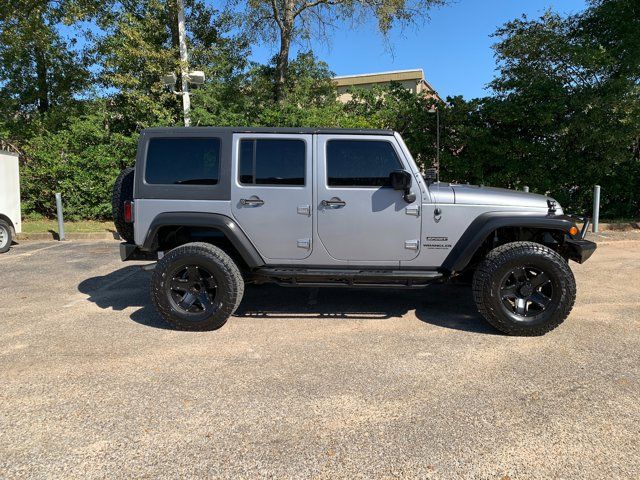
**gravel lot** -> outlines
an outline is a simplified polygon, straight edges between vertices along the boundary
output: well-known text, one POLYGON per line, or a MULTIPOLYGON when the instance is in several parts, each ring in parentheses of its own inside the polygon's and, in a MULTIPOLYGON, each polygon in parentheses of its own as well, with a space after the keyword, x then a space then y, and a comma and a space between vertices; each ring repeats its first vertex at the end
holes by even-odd
POLYGON ((467 286, 435 286, 423 291, 365 291, 249 287, 238 314, 219 330, 202 334, 169 330, 156 316, 147 298, 149 271, 119 261, 116 243, 23 243, 0 257, 0 472, 1 478, 115 478, 119 477, 330 478, 412 477, 429 478, 640 478, 640 246, 637 234, 605 238, 592 259, 583 266, 571 263, 578 280, 578 300, 572 315, 560 328, 541 338, 512 338, 498 334, 477 315, 467 286))

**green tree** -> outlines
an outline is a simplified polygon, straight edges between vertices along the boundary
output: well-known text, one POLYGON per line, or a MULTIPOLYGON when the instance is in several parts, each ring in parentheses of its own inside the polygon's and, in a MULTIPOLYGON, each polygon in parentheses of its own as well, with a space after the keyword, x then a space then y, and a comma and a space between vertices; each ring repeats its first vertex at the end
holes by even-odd
MULTIPOLYGON (((447 0, 381 0, 377 1, 367 0, 356 1, 352 0, 249 0, 244 4, 247 30, 270 42, 276 42, 279 46, 275 61, 274 93, 276 100, 282 101, 285 94, 292 42, 305 41, 312 38, 327 39, 328 33, 333 27, 336 21, 342 20, 361 23, 372 16, 377 22, 379 31, 386 35, 394 25, 405 25, 426 20, 432 7, 445 4, 447 0)), ((230 3, 240 3, 235 0, 230 3)))
MULTIPOLYGON (((177 5, 175 0, 128 0, 120 2, 119 9, 104 17, 101 24, 107 33, 98 41, 97 52, 102 61, 101 82, 113 107, 112 124, 122 131, 134 132, 152 125, 172 125, 180 123, 181 113, 181 99, 164 88, 160 80, 161 75, 179 71, 177 19, 177 5)), ((191 69, 203 69, 207 76, 206 84, 193 92, 195 105, 203 98, 229 94, 230 85, 240 86, 239 79, 246 67, 248 44, 244 37, 232 34, 234 23, 232 17, 194 0, 185 1, 187 31, 191 69)))
POLYGON ((109 2, 98 2, 94 0, 67 0, 53 1, 31 0, 5 0, 0 6, 0 114, 5 120, 6 135, 25 138, 32 129, 35 116, 48 113, 54 106, 69 105, 90 86, 91 80, 90 69, 91 59, 86 49, 77 44, 75 36, 80 30, 80 22, 94 17, 109 2))
POLYGON ((519 19, 508 23, 496 32, 500 39, 495 48, 501 72, 491 85, 497 95, 487 106, 495 142, 507 145, 507 163, 498 168, 496 174, 509 170, 509 182, 533 184, 539 191, 549 191, 563 202, 581 210, 589 209, 591 189, 594 183, 602 184, 605 192, 604 211, 614 215, 629 216, 638 213, 638 201, 630 191, 638 191, 638 155, 638 137, 640 133, 640 99, 638 85, 640 65, 632 66, 637 41, 630 36, 627 44, 615 32, 639 25, 637 14, 615 20, 610 16, 614 4, 618 13, 625 7, 637 10, 637 6, 625 0, 612 0, 608 2, 597 2, 584 13, 566 18, 550 13, 537 20, 519 19), (595 28, 604 24, 611 25, 610 29, 595 28))
POLYGON ((107 123, 109 107, 105 101, 100 100, 91 102, 91 108, 87 108, 88 113, 72 117, 66 126, 56 131, 43 131, 36 135, 25 145, 21 170, 23 209, 27 214, 35 213, 47 216, 55 216, 54 192, 62 192, 65 204, 65 216, 71 220, 86 219, 100 219, 111 218, 111 190, 114 180, 125 164, 130 164, 135 156, 137 137, 111 131, 107 123))

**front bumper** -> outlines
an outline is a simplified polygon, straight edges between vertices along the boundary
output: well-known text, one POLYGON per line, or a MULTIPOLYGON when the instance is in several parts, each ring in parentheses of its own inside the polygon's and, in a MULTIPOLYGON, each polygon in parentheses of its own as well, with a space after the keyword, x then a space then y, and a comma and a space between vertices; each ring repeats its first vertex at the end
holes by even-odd
POLYGON ((595 251, 597 247, 596 243, 582 239, 567 239, 564 241, 568 258, 581 264, 588 260, 595 251))
POLYGON ((156 252, 142 251, 137 245, 125 242, 120 244, 120 256, 122 261, 130 261, 134 260, 149 261, 158 261, 158 253, 156 252))

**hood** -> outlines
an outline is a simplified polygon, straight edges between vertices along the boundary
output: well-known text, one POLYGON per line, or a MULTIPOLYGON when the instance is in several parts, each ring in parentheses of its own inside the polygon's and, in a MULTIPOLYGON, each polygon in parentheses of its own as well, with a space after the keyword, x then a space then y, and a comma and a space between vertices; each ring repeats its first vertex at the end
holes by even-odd
MULTIPOLYGON (((452 184, 451 187, 453 191, 455 204, 492 205, 537 208, 548 210, 547 200, 554 200, 547 196, 520 191, 500 188, 473 186, 475 185, 458 185, 452 184)), ((558 214, 562 211, 558 204, 558 214)))

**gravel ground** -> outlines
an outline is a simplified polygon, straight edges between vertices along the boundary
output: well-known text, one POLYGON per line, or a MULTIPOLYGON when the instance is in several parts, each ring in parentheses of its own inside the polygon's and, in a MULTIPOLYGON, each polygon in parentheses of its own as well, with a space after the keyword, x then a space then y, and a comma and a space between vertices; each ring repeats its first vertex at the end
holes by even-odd
POLYGON ((476 313, 468 286, 434 286, 424 291, 375 291, 249 287, 238 314, 217 332, 195 333, 171 331, 157 318, 148 300, 148 274, 137 264, 121 264, 115 243, 24 243, 0 257, 0 320, 0 478, 109 478, 132 477, 167 478, 372 478, 640 478, 640 241, 609 234, 586 265, 571 264, 578 280, 578 298, 573 313, 561 327, 541 338, 510 338, 493 331, 476 313))

